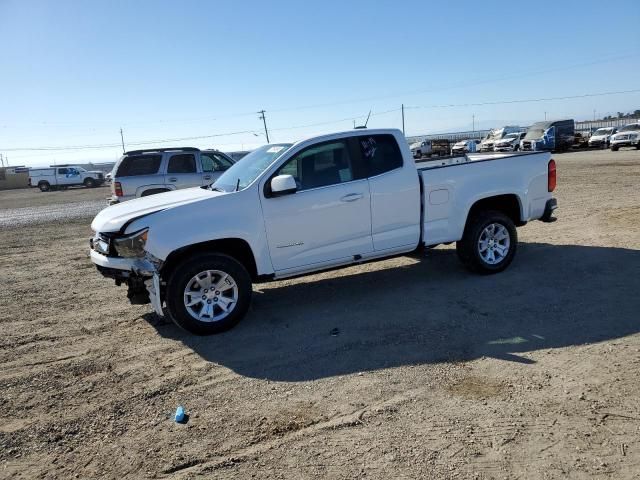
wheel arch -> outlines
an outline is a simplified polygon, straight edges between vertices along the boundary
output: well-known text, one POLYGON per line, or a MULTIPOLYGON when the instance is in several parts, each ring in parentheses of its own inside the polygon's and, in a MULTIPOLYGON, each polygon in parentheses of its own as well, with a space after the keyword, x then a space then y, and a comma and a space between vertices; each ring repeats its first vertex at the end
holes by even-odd
POLYGON ((487 197, 477 200, 472 204, 468 210, 465 223, 465 228, 476 214, 482 211, 495 210, 503 213, 511 219, 516 226, 522 226, 526 224, 522 211, 522 204, 518 194, 504 194, 487 197))
POLYGON ((179 248, 171 252, 167 257, 162 266, 160 273, 165 279, 169 277, 171 273, 182 260, 199 253, 219 253, 227 255, 239 261, 246 269, 253 280, 258 278, 257 266, 254 254, 248 242, 240 238, 227 238, 201 242, 179 248))

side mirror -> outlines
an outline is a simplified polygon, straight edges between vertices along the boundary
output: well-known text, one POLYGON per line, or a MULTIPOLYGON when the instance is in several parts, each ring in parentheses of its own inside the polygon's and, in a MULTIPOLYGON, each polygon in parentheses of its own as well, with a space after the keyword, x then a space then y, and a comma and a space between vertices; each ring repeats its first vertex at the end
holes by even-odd
POLYGON ((275 196, 284 195, 294 193, 297 191, 297 185, 295 180, 292 175, 278 175, 271 180, 271 193, 275 196))

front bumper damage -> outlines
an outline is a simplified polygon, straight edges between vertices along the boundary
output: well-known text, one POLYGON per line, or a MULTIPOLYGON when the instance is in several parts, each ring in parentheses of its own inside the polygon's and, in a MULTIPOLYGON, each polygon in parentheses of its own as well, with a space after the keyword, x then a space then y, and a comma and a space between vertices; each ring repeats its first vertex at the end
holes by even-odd
POLYGON ((90 252, 91 261, 95 264, 98 271, 107 278, 113 279, 118 286, 126 284, 128 288, 127 296, 132 304, 151 304, 154 310, 159 316, 163 316, 161 295, 162 295, 161 281, 159 273, 162 263, 150 255, 140 258, 127 258, 107 256, 96 251, 92 248, 90 252))

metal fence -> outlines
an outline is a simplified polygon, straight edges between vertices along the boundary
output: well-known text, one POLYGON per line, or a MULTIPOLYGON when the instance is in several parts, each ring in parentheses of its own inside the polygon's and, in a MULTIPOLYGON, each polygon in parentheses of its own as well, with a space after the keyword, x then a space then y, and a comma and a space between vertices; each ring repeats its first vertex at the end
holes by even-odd
POLYGON ((413 136, 407 138, 408 143, 411 144, 415 142, 421 142, 424 140, 437 140, 446 139, 453 142, 470 139, 478 139, 480 140, 487 136, 490 130, 481 130, 458 132, 413 136))
POLYGON ((599 128, 612 127, 622 127, 628 124, 640 122, 640 117, 632 117, 630 118, 614 118, 605 120, 585 121, 579 122, 575 122, 575 127, 576 131, 581 132, 590 132, 594 131, 599 128))

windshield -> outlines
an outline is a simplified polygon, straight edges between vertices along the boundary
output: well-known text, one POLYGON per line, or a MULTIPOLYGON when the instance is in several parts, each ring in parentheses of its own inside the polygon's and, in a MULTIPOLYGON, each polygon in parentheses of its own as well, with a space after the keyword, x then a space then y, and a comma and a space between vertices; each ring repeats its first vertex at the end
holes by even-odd
POLYGON ((510 140, 518 138, 520 134, 518 133, 512 133, 507 135, 503 138, 506 140, 510 140))
POLYGON ((635 131, 640 130, 640 124, 630 124, 625 126, 620 129, 620 132, 633 131, 635 131))
POLYGON ((248 186, 278 158, 292 146, 292 144, 270 144, 258 148, 241 159, 222 174, 212 186, 213 189, 218 189, 227 192, 242 190, 248 186))
POLYGON ((499 130, 494 130, 490 131, 485 140, 494 140, 501 139, 503 135, 504 131, 504 129, 497 129, 499 130))
POLYGON ((530 127, 527 132, 524 138, 526 140, 530 140, 542 138, 546 129, 550 125, 547 123, 543 124, 535 124, 530 127))
POLYGON ((601 129, 597 129, 593 134, 593 136, 597 136, 606 135, 610 134, 612 129, 608 128, 599 128, 601 129))

